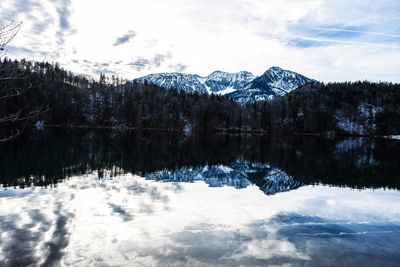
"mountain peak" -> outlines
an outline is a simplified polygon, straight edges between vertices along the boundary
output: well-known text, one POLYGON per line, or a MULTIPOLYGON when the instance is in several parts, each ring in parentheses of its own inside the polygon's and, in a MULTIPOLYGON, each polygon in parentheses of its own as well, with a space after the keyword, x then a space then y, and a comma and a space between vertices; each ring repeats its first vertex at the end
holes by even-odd
POLYGON ((223 71, 217 70, 213 71, 210 75, 209 73, 208 77, 213 75, 220 74, 226 74, 228 73, 223 71))
POLYGON ((252 74, 251 72, 247 71, 246 71, 230 72, 218 70, 216 70, 212 72, 209 76, 213 75, 214 74, 222 74, 231 75, 246 74, 252 74))
POLYGON ((278 66, 273 66, 269 68, 266 72, 271 71, 284 71, 284 69, 283 69, 278 66))
POLYGON ((142 83, 142 84, 146 81, 149 83, 157 85, 163 87, 167 89, 175 89, 182 90, 189 93, 197 92, 202 93, 207 93, 207 91, 203 84, 198 80, 198 75, 187 74, 183 73, 175 72, 169 73, 163 73, 151 74, 135 79, 138 83, 142 83))
POLYGON ((309 83, 313 82, 313 80, 295 72, 283 69, 279 67, 272 67, 266 71, 263 75, 253 81, 249 89, 260 89, 265 91, 269 91, 273 95, 278 96, 282 96, 299 87, 309 83))
POLYGON ((171 73, 166 73, 152 74, 136 79, 139 83, 148 82, 169 89, 173 88, 191 93, 192 92, 226 95, 239 102, 252 102, 262 100, 269 100, 288 93, 293 90, 305 84, 313 82, 313 80, 294 72, 283 69, 277 66, 273 66, 267 70, 264 74, 259 77, 254 76, 251 72, 245 71, 240 71, 235 73, 231 73, 217 70, 205 77, 200 76, 196 74, 187 74, 175 72, 171 73))

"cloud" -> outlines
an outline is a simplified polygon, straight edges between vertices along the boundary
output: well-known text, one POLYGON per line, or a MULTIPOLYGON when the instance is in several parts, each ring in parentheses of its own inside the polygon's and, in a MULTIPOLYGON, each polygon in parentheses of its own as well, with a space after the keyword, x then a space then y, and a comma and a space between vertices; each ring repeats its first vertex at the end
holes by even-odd
POLYGON ((168 59, 172 58, 172 56, 171 52, 166 52, 168 53, 157 53, 151 58, 149 58, 139 57, 126 65, 131 66, 132 66, 135 70, 139 72, 145 69, 146 69, 150 70, 154 68, 159 67, 165 63, 168 59))
POLYGON ((71 21, 72 13, 72 0, 62 0, 49 2, 32 0, 3 0, 0 4, 4 21, 22 21, 23 23, 19 33, 12 43, 13 47, 10 51, 10 56, 19 57, 26 57, 31 58, 40 57, 36 60, 44 60, 43 56, 51 57, 54 61, 66 53, 65 43, 69 37, 76 33, 76 29, 71 21))
MULTIPOLYGON (((368 1, 320 0, 282 0, 278 2, 273 0, 224 0, 216 1, 178 0, 124 1, 115 6, 114 2, 90 0, 59 0, 55 1, 37 0, 0 0, 0 6, 2 21, 24 21, 23 27, 12 43, 13 47, 7 55, 14 58, 26 57, 32 59, 58 61, 68 68, 72 59, 89 59, 93 62, 110 62, 109 68, 126 78, 132 78, 140 74, 170 70, 185 71, 206 75, 216 69, 232 72, 246 70, 259 74, 274 65, 293 70, 316 79, 326 81, 358 80, 364 79, 400 82, 400 49, 400 2, 396 0, 368 1), (135 43, 135 49, 127 45, 132 39, 135 43), (96 8, 96 12, 86 13, 89 8, 96 8), (172 56, 158 51, 170 51, 172 56)), ((72 64, 73 71, 88 74, 97 74, 85 65, 72 64)))
POLYGON ((11 54, 18 54, 33 55, 37 54, 43 57, 45 57, 49 56, 49 53, 45 51, 38 51, 36 50, 23 47, 13 46, 9 45, 11 46, 7 46, 7 48, 6 52, 8 52, 11 54))
POLYGON ((325 44, 326 45, 330 45, 336 43, 348 44, 353 45, 375 46, 377 47, 388 48, 400 49, 400 46, 396 45, 386 44, 371 42, 358 41, 348 40, 335 39, 323 38, 310 37, 306 36, 293 35, 294 39, 290 39, 289 43, 291 43, 303 48, 306 47, 321 46, 325 44))
POLYGON ((149 66, 150 66, 150 61, 147 59, 140 57, 139 57, 132 62, 127 64, 128 66, 132 66, 135 70, 140 72, 140 71, 149 66))
POLYGON ((152 48, 156 46, 159 42, 159 41, 153 38, 154 39, 147 39, 145 40, 146 48, 152 48))
POLYGON ((72 4, 71 0, 61 0, 57 2, 56 3, 56 8, 58 16, 58 22, 59 28, 56 34, 58 39, 57 42, 61 46, 65 41, 66 36, 73 34, 77 31, 72 25, 70 19, 71 19, 72 11, 72 4))
POLYGON ((379 32, 372 32, 356 30, 345 29, 335 28, 313 28, 314 30, 331 31, 339 33, 342 32, 355 33, 368 34, 381 36, 385 36, 397 38, 400 38, 400 35, 395 34, 391 34, 379 32))
POLYGON ((93 61, 86 59, 78 60, 80 59, 72 59, 69 63, 69 65, 74 64, 72 65, 77 65, 84 69, 85 71, 86 72, 96 76, 101 73, 103 74, 114 75, 119 76, 120 71, 115 63, 116 62, 109 61, 105 62, 101 62, 93 61))
POLYGON ((288 44, 302 48, 325 46, 330 46, 340 44, 345 44, 367 46, 375 46, 385 48, 394 48, 399 49, 400 35, 382 32, 376 32, 368 31, 368 26, 341 24, 329 24, 312 21, 308 18, 293 25, 289 25, 287 34, 282 37, 288 39, 288 44))
POLYGON ((168 67, 174 71, 179 72, 183 72, 189 67, 185 64, 181 63, 176 63, 178 64, 169 65, 168 67))
POLYGON ((129 42, 130 41, 135 37, 137 36, 137 33, 133 31, 129 31, 122 36, 117 38, 117 39, 113 45, 113 46, 117 46, 122 45, 129 42))
POLYGON ((153 65, 157 67, 162 66, 160 65, 166 61, 164 60, 171 58, 172 56, 170 52, 169 52, 165 54, 156 54, 153 59, 152 61, 153 65))

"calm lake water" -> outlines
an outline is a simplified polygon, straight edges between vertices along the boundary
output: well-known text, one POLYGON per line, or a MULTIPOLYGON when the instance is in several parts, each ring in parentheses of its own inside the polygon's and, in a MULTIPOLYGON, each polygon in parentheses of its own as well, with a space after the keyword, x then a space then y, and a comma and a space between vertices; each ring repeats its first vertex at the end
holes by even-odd
POLYGON ((0 266, 274 266, 400 266, 400 141, 361 138, 345 139, 330 139, 314 137, 277 138, 264 136, 211 135, 192 137, 150 132, 124 134, 105 132, 71 131, 35 132, 12 143, 0 146, 0 266))

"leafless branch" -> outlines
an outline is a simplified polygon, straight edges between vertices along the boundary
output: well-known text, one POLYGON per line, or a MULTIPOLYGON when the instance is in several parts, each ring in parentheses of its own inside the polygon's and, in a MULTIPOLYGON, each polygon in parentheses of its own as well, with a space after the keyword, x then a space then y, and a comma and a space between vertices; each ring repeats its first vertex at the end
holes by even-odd
POLYGON ((48 106, 45 110, 42 106, 38 106, 38 107, 33 108, 29 111, 26 113, 23 111, 28 110, 28 107, 22 108, 24 109, 20 109, 16 112, 11 114, 8 114, 2 118, 0 118, 0 123, 2 123, 13 122, 11 123, 25 121, 37 118, 38 116, 48 112, 50 111, 49 107, 48 106))
POLYGON ((21 134, 21 130, 19 129, 17 129, 16 132, 12 132, 6 136, 0 139, 0 143, 7 142, 12 140, 16 138, 21 134))
POLYGON ((13 22, 8 23, 10 24, 0 24, 0 53, 5 50, 5 48, 15 37, 20 29, 22 24, 21 22, 16 24, 13 22))
POLYGON ((0 123, 13 122, 15 122, 20 116, 22 112, 22 110, 17 111, 16 113, 8 114, 2 118, 0 118, 0 123))
MULTIPOLYGON (((0 128, 1 132, 6 134, 4 137, 0 138, 0 143, 9 141, 14 139, 21 134, 23 130, 27 128, 27 125, 30 125, 34 119, 38 118, 42 112, 48 112, 41 107, 30 107, 26 106, 22 108, 16 107, 14 111, 9 111, 0 115, 0 128)), ((5 84, 0 91, 0 100, 5 101, 12 98, 17 97, 33 86, 29 84, 23 88, 19 88, 9 87, 8 81, 18 80, 23 78, 23 71, 19 71, 19 66, 14 66, 9 69, 5 63, 1 69, 0 67, 0 82, 5 84)), ((8 24, 4 24, 0 23, 0 57, 5 54, 6 46, 14 39, 21 27, 22 23, 16 23, 12 22, 8 24)))
POLYGON ((32 84, 28 84, 25 88, 9 88, 2 90, 0 90, 0 100, 3 100, 8 98, 15 97, 19 96, 31 88, 32 88, 32 84))

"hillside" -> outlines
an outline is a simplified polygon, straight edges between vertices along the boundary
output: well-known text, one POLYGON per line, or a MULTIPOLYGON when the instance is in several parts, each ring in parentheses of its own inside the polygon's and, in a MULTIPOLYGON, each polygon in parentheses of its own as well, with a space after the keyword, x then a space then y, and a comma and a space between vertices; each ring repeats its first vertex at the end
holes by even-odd
MULTIPOLYGON (((394 135, 400 133, 400 84, 363 82, 322 84, 313 82, 295 90, 290 77, 283 79, 280 86, 287 80, 285 95, 269 101, 260 101, 243 104, 233 101, 228 95, 219 95, 171 89, 167 90, 151 83, 126 82, 117 77, 100 75, 99 81, 75 74, 62 68, 58 65, 44 62, 14 61, 7 59, 0 63, 0 71, 2 75, 11 75, 11 70, 17 78, 0 82, 0 90, 6 92, 12 88, 21 88, 21 93, 3 103, 0 108, 0 115, 7 114, 24 113, 30 107, 40 107, 45 111, 28 122, 16 120, 10 121, 1 128, 2 134, 12 129, 27 129, 31 124, 66 127, 106 127, 122 129, 159 129, 171 131, 183 131, 187 133, 210 131, 294 133, 309 133, 367 135, 394 135)), ((217 80, 224 77, 221 73, 214 73, 213 82, 217 80)), ((255 79, 269 80, 273 78, 268 76, 255 79)), ((236 86, 234 81, 231 86, 236 86)))

